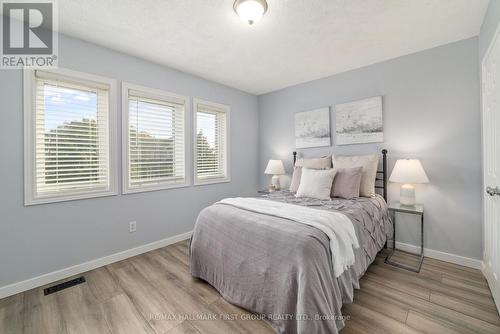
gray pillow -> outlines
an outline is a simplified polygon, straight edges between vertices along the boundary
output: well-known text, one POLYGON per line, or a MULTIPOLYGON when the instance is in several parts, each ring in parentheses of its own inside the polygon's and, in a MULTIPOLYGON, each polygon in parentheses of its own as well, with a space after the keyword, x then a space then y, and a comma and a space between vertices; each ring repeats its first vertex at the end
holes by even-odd
POLYGON ((295 164, 290 185, 289 192, 297 192, 299 187, 301 178, 302 168, 303 167, 311 169, 327 169, 331 168, 332 164, 332 155, 324 157, 318 158, 302 158, 297 160, 295 164))
POLYGON ((331 197, 337 197, 347 199, 354 199, 359 197, 360 193, 360 187, 363 169, 363 167, 359 167, 347 168, 338 168, 336 171, 335 177, 333 181, 331 192, 331 197))

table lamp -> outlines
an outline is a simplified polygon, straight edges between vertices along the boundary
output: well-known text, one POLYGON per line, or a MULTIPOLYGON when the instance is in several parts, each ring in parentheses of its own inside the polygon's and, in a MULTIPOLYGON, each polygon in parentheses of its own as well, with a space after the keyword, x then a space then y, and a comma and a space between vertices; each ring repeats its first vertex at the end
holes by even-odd
POLYGON ((396 163, 389 179, 390 182, 402 183, 400 191, 400 203, 403 205, 415 205, 415 189, 413 184, 428 183, 429 180, 419 160, 415 159, 398 159, 396 163))
POLYGON ((285 171, 283 163, 281 160, 269 160, 269 161, 265 170, 265 174, 268 174, 273 175, 271 183, 275 190, 279 190, 280 188, 279 175, 285 174, 285 171))

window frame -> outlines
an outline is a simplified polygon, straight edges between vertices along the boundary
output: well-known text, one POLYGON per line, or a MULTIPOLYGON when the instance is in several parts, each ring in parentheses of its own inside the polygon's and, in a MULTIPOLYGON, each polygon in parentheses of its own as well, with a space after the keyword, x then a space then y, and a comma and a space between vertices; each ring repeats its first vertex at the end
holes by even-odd
POLYGON ((230 106, 197 98, 193 98, 193 114, 192 140, 193 178, 195 186, 231 182, 231 171, 230 148, 230 106), (226 175, 223 177, 207 179, 208 180, 199 179, 197 173, 197 121, 198 105, 200 104, 207 105, 219 109, 226 114, 226 121, 225 136, 226 140, 225 151, 226 175))
POLYGON ((101 197, 118 195, 117 155, 117 107, 116 103, 117 97, 117 84, 116 80, 109 78, 62 68, 55 70, 49 70, 27 69, 23 70, 23 95, 24 137, 24 205, 26 206, 101 197), (91 190, 68 192, 65 194, 38 196, 36 192, 36 139, 36 71, 40 71, 60 80, 86 85, 104 85, 109 87, 108 94, 108 136, 109 168, 108 172, 109 182, 109 187, 105 190, 91 190))
POLYGON ((122 120, 122 194, 129 194, 170 189, 188 187, 190 184, 190 176, 189 167, 191 163, 188 152, 190 145, 189 139, 190 119, 190 98, 186 96, 158 89, 148 87, 127 82, 122 82, 122 110, 121 114, 122 120), (161 100, 167 100, 170 98, 184 100, 184 177, 184 182, 179 182, 175 183, 169 182, 165 182, 157 184, 137 187, 131 187, 129 183, 129 159, 130 155, 129 146, 129 91, 132 90, 142 92, 144 97, 161 100))

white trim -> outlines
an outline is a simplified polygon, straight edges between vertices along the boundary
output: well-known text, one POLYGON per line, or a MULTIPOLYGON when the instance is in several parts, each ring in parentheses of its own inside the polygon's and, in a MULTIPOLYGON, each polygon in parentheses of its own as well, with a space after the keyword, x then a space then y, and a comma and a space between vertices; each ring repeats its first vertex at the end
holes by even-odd
POLYGON ((71 195, 56 196, 46 197, 41 197, 37 199, 32 199, 27 202, 25 202, 25 206, 30 206, 35 205, 55 203, 62 202, 78 200, 95 198, 104 197, 115 196, 119 193, 115 191, 90 191, 88 192, 82 192, 77 194, 71 195))
POLYGON ((483 260, 481 263, 482 265, 481 270, 487 281, 493 298, 496 305, 498 311, 500 311, 500 289, 498 289, 494 276, 489 266, 486 266, 486 265, 483 260))
POLYGON ((25 205, 30 205, 32 202, 32 197, 34 193, 34 180, 32 171, 36 171, 35 164, 35 159, 33 159, 34 139, 35 125, 33 121, 34 105, 34 99, 33 99, 35 87, 34 83, 35 81, 34 75, 35 71, 27 69, 23 71, 23 115, 24 129, 23 128, 24 135, 24 199, 25 205))
POLYGON ((231 138, 230 137, 230 106, 197 98, 193 98, 192 124, 192 148, 193 180, 193 185, 196 186, 211 184, 224 183, 231 182, 231 170, 230 147, 231 138), (203 104, 217 108, 226 113, 226 140, 225 155, 227 176, 218 178, 211 178, 203 180, 199 180, 197 176, 197 146, 196 148, 197 140, 197 114, 198 104, 203 104))
POLYGON ((489 55, 491 51, 494 46, 494 41, 499 37, 500 31, 500 24, 498 24, 494 34, 490 41, 490 43, 481 61, 482 68, 484 67, 484 63, 486 59, 489 55))
MULTIPOLYGON (((491 268, 491 257, 487 259, 486 240, 487 237, 486 232, 486 225, 487 223, 485 219, 486 215, 486 195, 483 190, 483 222, 482 226, 483 230, 483 260, 481 269, 487 281, 498 311, 500 311, 500 284, 498 278, 491 268)), ((486 165, 485 158, 486 156, 485 151, 486 149, 484 139, 484 103, 485 73, 485 63, 493 48, 496 42, 500 37, 500 24, 498 24, 494 34, 490 41, 489 45, 481 61, 481 66, 480 70, 481 78, 480 86, 481 120, 481 136, 482 158, 483 177, 482 178, 482 189, 485 189, 487 184, 486 179, 486 173, 483 172, 486 165)), ((498 236, 497 241, 498 243, 498 236)))
MULTIPOLYGON (((176 243, 190 238, 192 234, 192 230, 184 233, 160 240, 93 260, 45 274, 29 279, 23 281, 0 287, 0 299, 54 282, 85 272, 116 262, 144 253, 176 243)), ((480 260, 469 258, 425 248, 424 251, 425 256, 436 259, 476 269, 481 269, 487 278, 485 271, 483 262, 480 260)), ((418 246, 397 242, 396 243, 397 248, 403 250, 411 252, 419 252, 420 248, 418 246)), ((498 305, 500 300, 498 296, 494 296, 498 305)))
POLYGON ((183 182, 181 183, 175 183, 165 184, 155 185, 151 185, 140 187, 132 188, 125 190, 125 183, 122 188, 122 191, 123 195, 127 195, 132 194, 147 192, 165 190, 171 189, 186 188, 191 186, 187 182, 183 182))
POLYGON ((125 194, 137 193, 160 190, 186 187, 190 187, 190 174, 188 156, 188 148, 190 144, 189 140, 190 136, 189 129, 191 128, 190 123, 190 97, 161 90, 134 84, 126 82, 122 82, 122 108, 121 112, 122 122, 122 193, 125 194), (178 99, 184 101, 184 182, 166 182, 152 185, 137 187, 129 187, 129 180, 129 119, 128 98, 129 90, 133 90, 143 92, 145 96, 161 100, 178 99))
POLYGON ((202 181, 198 180, 194 182, 193 186, 196 187, 206 185, 214 184, 227 183, 231 182, 231 179, 229 178, 214 178, 212 179, 207 179, 202 181))
POLYGON ((24 139, 24 206, 91 198, 118 195, 117 156, 117 82, 113 79, 86 73, 79 72, 63 68, 59 68, 55 70, 39 70, 25 69, 23 72, 23 95, 24 139), (54 77, 67 79, 74 82, 79 82, 89 84, 103 84, 109 87, 109 96, 108 101, 109 107, 108 118, 109 148, 109 190, 83 191, 66 195, 35 197, 35 181, 34 177, 36 169, 34 155, 35 144, 34 141, 35 126, 33 119, 35 108, 34 104, 35 102, 34 96, 36 87, 35 82, 35 72, 38 71, 54 77))
MULTIPOLYGON (((424 256, 435 259, 451 263, 468 267, 475 269, 482 269, 482 260, 465 257, 453 254, 435 250, 427 248, 424 248, 424 256)), ((396 248, 405 251, 415 253, 420 253, 420 248, 421 247, 396 241, 396 248)))
POLYGON ((76 265, 45 274, 29 279, 23 281, 0 287, 0 299, 22 292, 45 285, 76 275, 119 261, 144 253, 173 244, 190 238, 193 232, 191 231, 160 240, 147 244, 123 251, 76 265))

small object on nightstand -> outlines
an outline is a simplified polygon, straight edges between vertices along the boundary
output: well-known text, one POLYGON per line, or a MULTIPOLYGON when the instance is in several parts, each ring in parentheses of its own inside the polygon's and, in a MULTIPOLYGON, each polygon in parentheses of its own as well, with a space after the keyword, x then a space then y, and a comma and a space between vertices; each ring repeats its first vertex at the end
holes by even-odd
POLYGON ((391 253, 386 259, 386 263, 408 270, 413 271, 418 273, 420 271, 424 257, 424 208, 422 204, 404 205, 399 202, 391 202, 389 206, 389 211, 392 217, 393 227, 393 240, 392 247, 393 249, 391 253), (400 263, 392 259, 393 255, 395 254, 396 248, 396 213, 403 213, 416 215, 420 216, 421 233, 421 237, 420 254, 415 254, 410 252, 399 250, 397 251, 400 252, 418 256, 418 261, 416 267, 414 267, 400 263))

